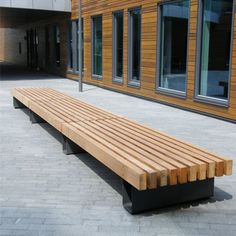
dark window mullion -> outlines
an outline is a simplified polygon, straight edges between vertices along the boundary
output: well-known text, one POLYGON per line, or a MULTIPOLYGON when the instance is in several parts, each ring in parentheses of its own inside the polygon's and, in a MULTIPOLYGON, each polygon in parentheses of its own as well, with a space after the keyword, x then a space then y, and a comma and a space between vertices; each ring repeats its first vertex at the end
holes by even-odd
POLYGON ((121 11, 113 13, 113 80, 116 82, 122 82, 123 80, 123 43, 124 18, 123 11, 121 11))
POLYGON ((76 41, 77 36, 76 33, 77 35, 76 30, 76 21, 73 21, 72 24, 72 38, 73 44, 72 42, 73 47, 72 45, 73 53, 73 73, 76 73, 76 69, 77 59, 78 61, 77 56, 76 50, 77 46, 77 39, 76 41))
POLYGON ((102 22, 102 16, 94 16, 96 17, 92 17, 92 76, 98 79, 101 79, 102 75, 103 67, 102 62, 103 64, 103 48, 102 50, 103 44, 102 40, 103 35, 102 30, 103 27, 102 22))
POLYGON ((135 8, 137 9, 133 9, 129 10, 129 33, 128 40, 129 44, 128 49, 128 55, 129 53, 128 60, 129 65, 128 68, 128 81, 129 85, 134 86, 140 86, 141 72, 141 21, 141 9, 139 8, 135 8))

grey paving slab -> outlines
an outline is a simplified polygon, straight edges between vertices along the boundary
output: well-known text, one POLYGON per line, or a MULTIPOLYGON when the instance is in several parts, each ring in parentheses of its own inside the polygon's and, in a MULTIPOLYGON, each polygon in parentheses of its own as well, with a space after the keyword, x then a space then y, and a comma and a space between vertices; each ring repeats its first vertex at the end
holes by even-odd
POLYGON ((88 85, 84 85, 84 93, 78 93, 77 82, 41 73, 27 72, 24 68, 9 66, 4 66, 0 70, 2 70, 0 84, 0 235, 132 235, 224 235, 236 235, 236 176, 235 172, 236 164, 236 125, 231 123, 137 98, 113 92, 88 85), (10 90, 14 87, 48 87, 56 89, 112 112, 125 116, 156 129, 223 155, 234 159, 234 173, 231 177, 216 178, 215 197, 209 200, 173 207, 135 216, 130 215, 122 208, 121 185, 121 180, 92 157, 87 154, 65 156, 62 151, 60 134, 47 124, 35 125, 31 124, 26 110, 13 110, 10 90))

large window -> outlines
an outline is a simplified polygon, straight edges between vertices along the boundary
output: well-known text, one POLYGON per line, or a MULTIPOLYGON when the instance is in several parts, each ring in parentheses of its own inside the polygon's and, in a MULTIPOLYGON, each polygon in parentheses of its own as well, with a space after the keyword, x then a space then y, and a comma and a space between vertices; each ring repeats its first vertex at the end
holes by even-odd
POLYGON ((203 99, 216 102, 223 103, 227 102, 228 98, 229 90, 230 64, 231 56, 230 57, 231 46, 232 22, 233 0, 200 0, 200 5, 199 20, 200 24, 199 31, 199 45, 200 52, 198 56, 197 91, 197 96, 203 99))
POLYGON ((113 80, 117 82, 122 82, 123 80, 123 40, 124 24, 124 20, 123 11, 118 11, 120 12, 115 12, 113 15, 113 80))
POLYGON ((159 30, 158 34, 159 42, 159 48, 158 52, 159 58, 158 64, 159 68, 158 73, 158 89, 167 92, 180 94, 184 95, 186 91, 187 69, 188 28, 189 16, 189 0, 178 0, 176 1, 170 2, 159 5, 159 30))
POLYGON ((55 42, 54 40, 55 54, 55 58, 56 66, 58 66, 59 68, 60 64, 60 30, 58 25, 57 25, 55 26, 54 27, 54 38, 55 42))
MULTIPOLYGON (((77 73, 79 72, 79 33, 78 20, 70 22, 69 29, 69 36, 68 38, 69 44, 68 51, 69 49, 68 56, 68 69, 70 72, 77 73)), ((82 21, 82 66, 84 70, 84 42, 83 23, 83 18, 82 21)))
POLYGON ((141 9, 137 8, 138 9, 133 9, 129 11, 129 61, 128 65, 129 75, 129 84, 131 85, 138 86, 140 85, 141 69, 141 9))
POLYGON ((68 70, 72 71, 73 69, 73 23, 72 20, 69 24, 69 29, 68 34, 69 32, 68 39, 68 47, 69 45, 68 50, 69 50, 68 53, 68 70))
MULTIPOLYGON (((79 72, 79 21, 76 21, 76 36, 75 34, 76 40, 76 57, 77 55, 76 62, 76 71, 79 72)), ((83 27, 84 29, 83 20, 82 18, 82 66, 83 70, 82 71, 84 70, 84 32, 83 27)))
POLYGON ((102 16, 94 16, 96 17, 92 17, 92 76, 96 78, 101 78, 102 76, 102 45, 102 16))

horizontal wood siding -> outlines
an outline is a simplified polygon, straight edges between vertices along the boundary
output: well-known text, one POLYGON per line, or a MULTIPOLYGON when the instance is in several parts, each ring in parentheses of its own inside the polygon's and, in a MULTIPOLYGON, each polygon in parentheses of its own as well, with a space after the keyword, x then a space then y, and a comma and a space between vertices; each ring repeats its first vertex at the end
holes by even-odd
MULTIPOLYGON (((196 65, 196 51, 198 4, 198 0, 190 0, 190 23, 188 49, 188 69, 187 92, 186 98, 179 98, 163 94, 156 91, 156 67, 157 35, 158 16, 157 15, 157 4, 164 1, 152 0, 138 0, 134 1, 122 0, 93 0, 83 0, 84 35, 84 60, 85 62, 84 81, 88 83, 139 96, 180 107, 193 110, 236 121, 236 40, 233 41, 232 64, 230 91, 230 107, 225 107, 212 105, 194 100, 195 79, 196 65), (129 87, 127 79, 128 41, 128 10, 135 7, 142 7, 142 24, 141 79, 141 84, 140 88, 129 87), (112 12, 124 9, 124 82, 121 84, 112 83, 112 12), (91 78, 91 16, 100 14, 103 14, 103 76, 102 80, 96 80, 91 78)), ((78 1, 72 0, 72 19, 78 18, 78 1)), ((234 40, 236 37, 236 17, 234 17, 234 40)), ((73 79, 77 79, 77 76, 68 73, 67 76, 73 79)))

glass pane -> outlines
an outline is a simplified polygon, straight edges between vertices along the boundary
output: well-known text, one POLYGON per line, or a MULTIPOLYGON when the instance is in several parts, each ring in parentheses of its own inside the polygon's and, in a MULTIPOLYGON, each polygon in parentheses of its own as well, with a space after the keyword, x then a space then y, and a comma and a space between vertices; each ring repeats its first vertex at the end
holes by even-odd
POLYGON ((123 77, 123 12, 120 12, 115 14, 115 51, 115 69, 116 67, 115 76, 118 77, 123 77))
POLYGON ((140 81, 140 69, 141 51, 141 11, 140 9, 136 9, 136 10, 131 11, 131 13, 132 21, 131 19, 132 25, 132 67, 132 77, 131 79, 135 81, 140 81))
POLYGON ((201 58, 200 85, 199 83, 200 92, 199 90, 200 95, 207 96, 220 99, 228 99, 229 70, 230 60, 231 36, 232 18, 233 4, 233 0, 208 0, 203 2, 202 21, 201 58))
POLYGON ((55 26, 55 31, 54 29, 55 35, 55 53, 56 65, 59 66, 60 66, 60 31, 59 26, 55 26))
POLYGON ((182 0, 171 3, 168 3, 161 6, 161 33, 160 37, 161 41, 160 54, 160 80, 159 87, 184 92, 186 91, 187 64, 187 53, 188 31, 189 9, 189 0, 182 0))
MULTIPOLYGON (((76 62, 76 71, 79 71, 79 25, 77 20, 76 22, 76 50, 77 54, 76 52, 77 57, 76 62)), ((82 66, 84 70, 84 38, 83 23, 83 18, 82 21, 82 66)))
POLYGON ((102 17, 100 16, 93 18, 93 74, 96 75, 102 76, 102 17))
POLYGON ((79 71, 79 30, 78 21, 76 21, 76 71, 79 71))

